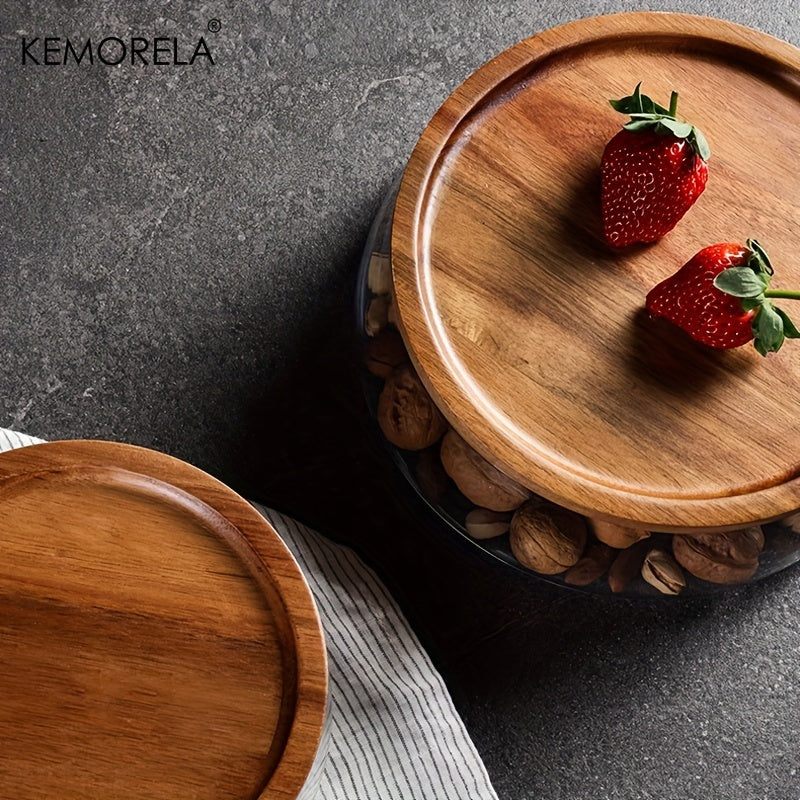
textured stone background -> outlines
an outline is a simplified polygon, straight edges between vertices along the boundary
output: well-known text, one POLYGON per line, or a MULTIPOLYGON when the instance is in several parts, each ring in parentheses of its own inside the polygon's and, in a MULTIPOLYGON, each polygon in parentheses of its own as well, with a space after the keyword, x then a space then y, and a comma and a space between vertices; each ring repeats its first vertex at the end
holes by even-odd
MULTIPOLYGON (((795 571, 713 599, 663 604, 605 600, 556 590, 494 563, 430 525, 397 484, 372 439, 352 371, 352 307, 356 266, 372 216, 431 114, 467 75, 502 49, 542 29, 583 16, 645 7, 633 3, 500 0, 362 0, 358 2, 75 2, 29 3, 0 0, 0 309, 0 424, 49 438, 108 438, 162 448, 356 546, 390 584, 443 674, 502 798, 787 798, 800 796, 797 732, 800 715, 800 575, 795 571), (19 36, 97 37, 132 34, 208 38, 216 66, 72 68, 20 65, 19 36), (216 34, 206 31, 212 17, 223 24, 216 34)), ((786 2, 687 2, 648 6, 724 17, 800 44, 796 5, 786 2)))

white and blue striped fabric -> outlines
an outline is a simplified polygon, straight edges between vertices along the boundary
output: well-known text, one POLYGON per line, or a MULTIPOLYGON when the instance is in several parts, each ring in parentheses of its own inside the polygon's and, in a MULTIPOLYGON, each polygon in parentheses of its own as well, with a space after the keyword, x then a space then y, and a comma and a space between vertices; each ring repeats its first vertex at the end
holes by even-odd
MULTIPOLYGON (((483 765, 455 709, 445 686, 396 604, 373 572, 350 549, 334 544, 286 516, 257 505, 289 547, 303 571, 317 603, 327 643, 330 675, 330 709, 326 753, 314 781, 313 800, 498 800, 483 765)), ((0 428, 0 451, 41 442, 35 438, 0 428)))

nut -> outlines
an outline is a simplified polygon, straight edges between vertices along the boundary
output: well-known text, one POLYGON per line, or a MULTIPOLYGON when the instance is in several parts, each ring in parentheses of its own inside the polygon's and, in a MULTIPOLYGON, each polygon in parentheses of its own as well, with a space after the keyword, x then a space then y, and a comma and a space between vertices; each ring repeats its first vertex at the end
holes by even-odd
POLYGON ((521 564, 537 572, 550 575, 563 572, 578 562, 585 547, 587 532, 585 519, 578 514, 557 506, 543 506, 537 499, 526 503, 516 510, 511 522, 510 533, 510 542, 512 553, 521 564))
POLYGON ((397 303, 393 290, 389 296, 389 300, 387 314, 388 323, 395 327, 399 327, 399 316, 397 307, 397 303))
POLYGON ((649 531, 622 526, 605 520, 595 519, 590 519, 590 525, 597 539, 602 542, 616 549, 624 549, 638 541, 650 536, 649 531))
POLYGON ((654 547, 645 558, 641 570, 641 575, 646 582, 664 594, 677 595, 685 587, 686 583, 682 570, 673 557, 667 551, 654 547))
POLYGON ((773 558, 770 563, 770 569, 782 568, 794 562, 800 548, 800 513, 794 513, 776 521, 775 525, 770 527, 769 538, 769 550, 773 558), (779 559, 780 563, 776 565, 775 556, 779 559))
POLYGON ((746 581, 752 577, 758 567, 758 559, 764 545, 764 535, 760 525, 728 533, 688 535, 676 534, 673 538, 673 552, 676 559, 686 570, 696 577, 713 583, 730 584, 746 581))
POLYGON ((447 428, 446 421, 428 394, 416 373, 409 365, 404 365, 395 370, 387 380, 378 400, 377 417, 380 428, 388 440, 399 448, 409 450, 421 450, 435 443, 443 435, 447 428))
POLYGON ((389 319, 389 312, 390 298, 386 295, 381 295, 371 299, 368 305, 365 318, 365 332, 370 338, 375 336, 388 325, 389 319))
POLYGON ((609 570, 608 577, 609 587, 613 593, 620 593, 624 591, 632 580, 639 574, 650 544, 644 539, 624 549, 619 551, 609 570))
POLYGON ((370 372, 382 378, 386 379, 390 376, 394 369, 408 361, 408 356, 402 338, 398 332, 388 328, 386 328, 370 339, 367 346, 366 365, 370 372))
POLYGON ((367 272, 367 281, 369 289, 376 295, 384 294, 388 295, 392 289, 392 277, 390 255, 377 252, 373 252, 370 257, 367 272))
POLYGON ((465 527, 470 536, 480 540, 494 538, 502 535, 509 530, 511 517, 508 512, 500 512, 478 507, 467 513, 465 520, 465 527))
POLYGON ((424 449, 420 452, 416 463, 415 472, 418 485, 424 497, 434 503, 440 503, 447 490, 449 483, 448 478, 441 464, 437 447, 424 449))
POLYGON ((596 580, 608 570, 616 555, 616 551, 607 545, 599 542, 593 542, 588 547, 584 555, 564 574, 565 583, 575 586, 587 586, 596 580))
POLYGON ((765 536, 770 555, 769 571, 776 571, 796 562, 800 554, 800 536, 792 528, 775 525, 765 536))
POLYGON ((440 455, 445 470, 461 492, 476 505, 496 511, 513 511, 531 496, 529 491, 494 467, 467 443, 464 439, 451 429, 445 436, 442 442, 440 455))
POLYGON ((778 522, 779 526, 790 530, 795 534, 800 535, 800 512, 797 512, 781 519, 778 522))

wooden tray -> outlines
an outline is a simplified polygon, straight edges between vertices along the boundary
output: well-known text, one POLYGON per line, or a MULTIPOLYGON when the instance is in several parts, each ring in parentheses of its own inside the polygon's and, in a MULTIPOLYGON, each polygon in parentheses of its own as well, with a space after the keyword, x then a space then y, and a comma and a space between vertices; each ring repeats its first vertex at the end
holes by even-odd
POLYGON ((800 427, 797 423, 800 391, 800 345, 790 341, 778 355, 763 359, 751 347, 721 353, 692 343, 679 329, 650 320, 643 311, 646 292, 709 243, 757 238, 769 250, 776 268, 775 287, 800 287, 800 178, 800 53, 794 47, 750 29, 718 20, 676 14, 632 13, 581 20, 525 40, 485 65, 452 94, 427 126, 405 170, 393 221, 392 260, 401 331, 425 384, 454 427, 493 463, 544 496, 587 514, 622 519, 656 530, 725 529, 775 518, 800 507, 800 427), (604 146, 625 121, 606 101, 629 94, 639 80, 647 94, 664 104, 673 88, 680 92, 679 113, 703 129, 712 149, 707 190, 674 231, 657 244, 616 253, 603 243, 599 210, 599 164, 604 146))
POLYGON ((88 441, 47 443, 0 455, 0 796, 17 800, 40 798, 295 798, 310 769, 321 733, 326 699, 326 661, 318 615, 300 570, 272 527, 244 500, 204 472, 168 456, 125 445, 88 441))

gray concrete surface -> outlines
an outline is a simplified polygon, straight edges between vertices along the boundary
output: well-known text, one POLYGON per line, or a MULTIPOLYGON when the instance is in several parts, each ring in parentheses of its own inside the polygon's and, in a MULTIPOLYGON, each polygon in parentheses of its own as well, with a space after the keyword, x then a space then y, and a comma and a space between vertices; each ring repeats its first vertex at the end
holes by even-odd
MULTIPOLYGON (((800 688, 800 573, 796 570, 716 598, 669 604, 606 600, 563 592, 481 558, 476 551, 436 530, 403 493, 371 437, 352 371, 351 309, 357 259, 382 194, 403 165, 426 121, 453 88, 490 57, 522 38, 576 17, 645 7, 616 0, 597 2, 440 0, 123 2, 0 2, 0 424, 49 438, 109 438, 154 447, 182 457, 357 547, 391 586, 441 670, 502 798, 800 798, 800 688), (21 62, 20 37, 101 38, 108 35, 175 36, 189 49, 204 35, 216 64, 199 59, 191 66, 47 66, 21 62)), ((708 14, 741 22, 800 45, 800 22, 795 3, 684 1, 648 7, 708 14)))

